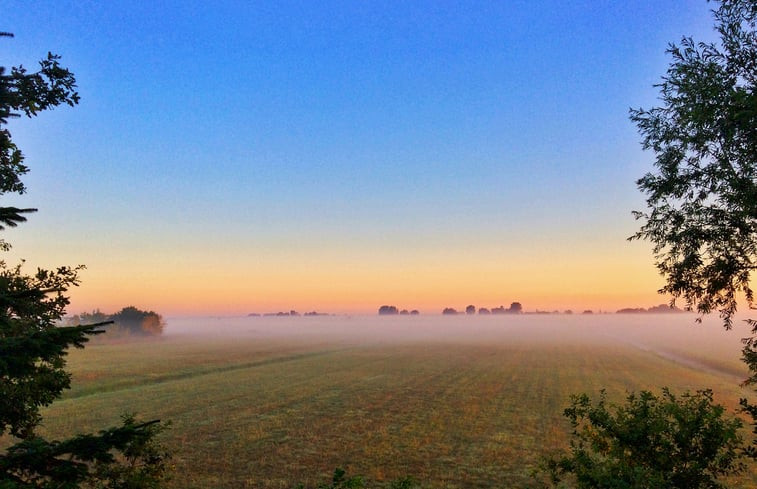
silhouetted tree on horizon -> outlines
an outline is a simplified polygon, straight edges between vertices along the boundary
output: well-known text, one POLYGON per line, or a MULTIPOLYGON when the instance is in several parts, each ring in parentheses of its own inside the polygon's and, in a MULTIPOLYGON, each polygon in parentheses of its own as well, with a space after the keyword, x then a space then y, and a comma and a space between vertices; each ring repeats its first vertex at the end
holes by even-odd
POLYGON ((381 315, 397 315, 399 312, 396 306, 390 305, 382 305, 378 310, 378 314, 381 315))
POLYGON ((132 306, 128 306, 123 308, 115 314, 111 315, 109 319, 114 322, 117 326, 126 330, 131 334, 147 336, 156 336, 162 334, 165 324, 162 316, 152 311, 144 311, 132 306))
POLYGON ((132 306, 128 306, 113 314, 106 314, 98 309, 90 313, 81 313, 67 318, 66 324, 73 326, 98 322, 104 322, 113 323, 113 325, 103 329, 108 336, 121 336, 125 335, 136 336, 157 336, 161 335, 165 327, 165 323, 161 315, 152 311, 144 311, 132 306))

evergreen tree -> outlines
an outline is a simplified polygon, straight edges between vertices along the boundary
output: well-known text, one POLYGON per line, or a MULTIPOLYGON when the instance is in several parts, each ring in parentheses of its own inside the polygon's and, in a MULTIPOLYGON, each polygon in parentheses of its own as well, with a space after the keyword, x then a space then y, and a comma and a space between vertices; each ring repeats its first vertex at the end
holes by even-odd
MULTIPOLYGON (((158 487, 166 471, 166 453, 154 438, 163 428, 159 421, 142 423, 126 415, 121 426, 104 430, 96 434, 84 434, 60 441, 48 441, 35 432, 41 421, 40 408, 49 405, 70 387, 71 377, 65 370, 65 357, 70 347, 82 348, 89 337, 100 332, 101 323, 70 327, 58 327, 69 301, 65 291, 78 284, 78 267, 60 267, 53 271, 39 269, 32 275, 24 274, 21 265, 10 266, 0 259, 0 435, 8 434, 16 439, 4 454, 0 454, 0 489, 99 487, 104 488, 141 488, 158 487)), ((29 73, 23 66, 13 67, 8 74, 4 67, 0 67, 0 194, 26 192, 21 177, 28 172, 23 154, 13 141, 7 125, 9 119, 23 115, 30 117, 63 104, 76 105, 79 100, 74 75, 59 64, 59 56, 48 53, 38 71, 29 73)), ((32 208, 0 207, 0 230, 26 221, 26 215, 37 210, 32 208)), ((7 250, 11 246, 0 239, 0 249, 7 250)), ((6 33, 0 33, 0 37, 13 37, 6 33)))

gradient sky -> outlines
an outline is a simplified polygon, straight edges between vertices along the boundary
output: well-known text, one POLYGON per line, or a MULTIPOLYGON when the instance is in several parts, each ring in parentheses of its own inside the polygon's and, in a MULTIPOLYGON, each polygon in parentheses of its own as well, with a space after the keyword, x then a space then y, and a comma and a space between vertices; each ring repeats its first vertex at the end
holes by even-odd
POLYGON ((663 303, 649 244, 624 241, 638 227, 630 212, 645 205, 633 182, 652 167, 653 155, 643 152, 627 109, 656 103, 656 84, 667 68, 666 45, 688 34, 699 40, 714 40, 709 3, 699 1, 299 2, 28 2, 0 0, 1 30, 15 32, 15 39, 0 39, 0 64, 33 66, 51 50, 76 74, 82 101, 76 108, 59 108, 32 120, 16 119, 9 126, 30 167, 25 197, 3 196, 3 203, 39 207, 30 222, 4 235, 15 246, 9 261, 25 258, 30 267, 86 263, 81 286, 73 291, 70 313, 99 308, 109 312, 130 304, 171 315, 236 314, 285 310, 373 313, 381 303, 439 313, 442 307, 495 306, 519 300, 526 309, 614 309, 663 303))

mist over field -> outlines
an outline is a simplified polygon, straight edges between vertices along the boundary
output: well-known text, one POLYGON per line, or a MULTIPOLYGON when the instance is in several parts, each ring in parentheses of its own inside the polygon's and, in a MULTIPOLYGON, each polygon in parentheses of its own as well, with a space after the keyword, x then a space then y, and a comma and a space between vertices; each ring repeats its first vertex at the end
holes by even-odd
POLYGON ((726 332, 718 318, 708 317, 698 324, 695 314, 526 314, 491 316, 466 315, 448 316, 435 315, 415 316, 355 316, 168 318, 164 335, 168 338, 174 338, 268 340, 285 340, 300 343, 336 343, 370 345, 414 343, 506 344, 511 343, 532 343, 594 346, 619 345, 653 353, 659 356, 700 369, 718 369, 732 375, 746 375, 746 369, 740 361, 741 339, 749 335, 749 328, 741 321, 736 321, 732 330, 726 332))
MULTIPOLYGON (((164 439, 176 456, 171 488, 244 487, 284 489, 299 481, 314 486, 330 478, 336 466, 365 477, 371 487, 389 487, 392 480, 409 475, 423 482, 424 487, 468 488, 527 487, 542 457, 567 446, 571 426, 563 415, 572 394, 587 393, 595 399, 604 388, 610 402, 621 402, 629 392, 645 389, 658 393, 665 385, 676 393, 712 388, 716 401, 734 413, 740 398, 753 395, 739 384, 748 374, 739 359, 744 326, 737 322, 733 331, 725 331, 715 317, 696 325, 694 314, 639 314, 549 315, 524 314, 489 316, 469 315, 168 318, 162 337, 95 343, 68 356, 73 378, 72 389, 45 411, 45 433, 52 437, 71 432, 88 432, 115 422, 134 406, 153 417, 173 422, 164 439)), ((737 482, 755 485, 757 474, 750 470, 737 482)))

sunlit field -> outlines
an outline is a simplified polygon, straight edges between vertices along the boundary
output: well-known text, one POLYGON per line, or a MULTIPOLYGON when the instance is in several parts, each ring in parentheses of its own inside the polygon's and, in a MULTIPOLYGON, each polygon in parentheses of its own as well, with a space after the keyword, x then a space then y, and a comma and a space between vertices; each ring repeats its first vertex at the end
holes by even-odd
POLYGON ((715 322, 695 326, 692 315, 425 317, 360 318, 338 317, 296 318, 170 319, 164 337, 157 341, 91 345, 70 355, 69 365, 74 374, 74 389, 44 412, 46 436, 57 437, 117 424, 121 412, 136 411, 141 418, 173 421, 164 439, 173 452, 175 469, 170 488, 291 488, 297 483, 324 482, 337 466, 362 476, 375 487, 410 474, 426 487, 526 487, 541 456, 566 446, 570 427, 561 414, 571 393, 607 391, 610 399, 621 400, 628 390, 669 386, 675 390, 714 388, 717 400, 733 410, 748 391, 738 386, 747 373, 738 360, 740 331, 725 332, 715 322))

